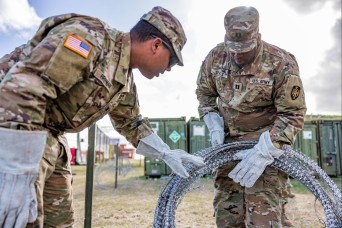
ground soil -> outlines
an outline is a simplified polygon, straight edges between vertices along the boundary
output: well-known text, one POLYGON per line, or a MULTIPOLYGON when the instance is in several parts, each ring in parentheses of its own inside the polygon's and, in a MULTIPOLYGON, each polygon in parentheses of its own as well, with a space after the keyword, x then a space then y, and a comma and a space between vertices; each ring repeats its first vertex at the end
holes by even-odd
MULTIPOLYGON (((94 183, 92 205, 92 227, 110 227, 135 228, 152 227, 154 215, 154 211, 157 204, 158 197, 162 188, 167 182, 167 178, 148 179, 144 178, 143 167, 141 163, 133 163, 132 168, 127 172, 118 176, 117 183, 117 188, 114 188, 114 172, 107 174, 108 183, 96 183, 98 176, 94 175, 94 183)), ((207 177, 202 179, 198 189, 192 191, 185 195, 177 209, 176 214, 176 221, 177 227, 184 228, 208 228, 215 227, 212 206, 213 192, 212 179, 207 177)), ((294 188, 295 197, 290 199, 289 204, 287 208, 288 216, 292 221, 294 227, 325 227, 320 223, 320 219, 325 220, 324 212, 320 204, 309 191, 297 190, 294 188)), ((72 170, 74 174, 73 186, 75 215, 76 219, 75 224, 76 228, 84 227, 85 199, 86 166, 73 166, 72 170)))

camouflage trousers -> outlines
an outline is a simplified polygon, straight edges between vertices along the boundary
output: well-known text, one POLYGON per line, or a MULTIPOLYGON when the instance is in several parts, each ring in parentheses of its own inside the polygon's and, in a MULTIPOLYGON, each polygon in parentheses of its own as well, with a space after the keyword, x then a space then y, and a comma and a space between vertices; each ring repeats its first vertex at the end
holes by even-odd
POLYGON ((35 222, 27 225, 27 227, 43 228, 54 227, 72 227, 74 222, 74 214, 72 198, 72 176, 70 163, 71 157, 71 153, 64 136, 54 137, 50 134, 49 134, 43 158, 40 164, 40 168, 38 178, 35 184, 38 204, 38 217, 35 222))
POLYGON ((213 203, 215 214, 215 219, 217 227, 255 227, 282 227, 281 219, 287 197, 286 183, 288 178, 287 174, 271 167, 267 167, 262 175, 251 188, 246 188, 236 183, 228 177, 228 173, 234 168, 237 162, 232 162, 222 167, 221 167, 214 172, 214 178, 215 194, 213 203))

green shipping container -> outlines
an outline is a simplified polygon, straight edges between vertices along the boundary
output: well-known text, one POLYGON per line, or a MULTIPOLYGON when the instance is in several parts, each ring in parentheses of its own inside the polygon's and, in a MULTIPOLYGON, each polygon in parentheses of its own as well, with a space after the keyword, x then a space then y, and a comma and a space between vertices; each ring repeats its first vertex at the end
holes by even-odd
POLYGON ((158 178, 164 175, 165 175, 165 163, 162 161, 161 160, 147 157, 145 157, 144 162, 144 166, 145 176, 146 178, 153 177, 158 177, 158 178))
POLYGON ((338 140, 337 131, 334 129, 337 125, 332 121, 325 121, 318 124, 319 132, 320 145, 321 159, 322 169, 329 175, 333 176, 337 176, 338 174, 337 153, 338 155, 338 140))
MULTIPOLYGON (((187 152, 187 137, 186 120, 185 116, 180 118, 150 118, 148 119, 154 132, 172 149, 181 149, 187 152)), ((145 157, 145 177, 154 176, 160 176, 167 175, 171 174, 172 170, 162 161, 154 158, 145 157), (153 167, 147 167, 150 166, 159 167, 159 175, 152 173, 153 167)))
POLYGON ((195 117, 191 117, 187 123, 188 133, 188 152, 192 154, 198 151, 206 148, 211 147, 210 137, 208 128, 206 126, 204 121, 199 119, 195 117))
POLYGON ((296 135, 296 139, 294 145, 293 144, 294 149, 301 152, 312 159, 314 161, 318 164, 320 164, 320 162, 318 150, 318 142, 319 144, 317 133, 317 125, 313 123, 307 122, 305 122, 303 129, 296 135))
POLYGON ((336 137, 337 154, 337 159, 338 175, 341 176, 342 174, 342 121, 338 121, 340 122, 334 122, 334 126, 333 124, 335 134, 337 138, 336 137))

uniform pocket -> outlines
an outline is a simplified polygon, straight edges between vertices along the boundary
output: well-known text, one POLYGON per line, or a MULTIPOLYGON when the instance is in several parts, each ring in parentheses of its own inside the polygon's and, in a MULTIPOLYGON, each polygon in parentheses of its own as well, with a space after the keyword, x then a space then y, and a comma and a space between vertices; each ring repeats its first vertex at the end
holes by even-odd
POLYGON ((216 77, 215 78, 217 88, 217 92, 219 93, 221 99, 222 99, 227 103, 231 100, 234 94, 234 91, 232 87, 232 83, 231 83, 230 79, 231 78, 218 76, 216 77))
MULTIPOLYGON (((64 46, 65 39, 60 39, 59 43, 50 60, 45 71, 44 70, 44 75, 48 77, 50 81, 56 85, 63 93, 67 91, 75 84, 83 79, 84 75, 87 75, 87 71, 89 67, 90 63, 90 57, 86 58, 82 56, 76 52, 69 49, 64 46)), ((49 37, 49 39, 53 39, 53 37, 49 37)))
POLYGON ((273 103, 272 96, 272 86, 266 85, 248 85, 245 96, 244 97, 245 102, 251 107, 261 107, 270 105, 273 103))
POLYGON ((69 146, 65 137, 66 136, 60 135, 62 136, 58 136, 58 141, 60 145, 59 158, 63 163, 61 166, 66 168, 70 167, 71 155, 70 147, 69 146))
POLYGON ((91 94, 88 97, 83 105, 77 111, 72 119, 72 121, 80 122, 84 122, 87 119, 93 115, 97 113, 100 113, 107 104, 108 100, 105 99, 104 94, 107 94, 106 88, 99 86, 97 88, 93 90, 91 94))

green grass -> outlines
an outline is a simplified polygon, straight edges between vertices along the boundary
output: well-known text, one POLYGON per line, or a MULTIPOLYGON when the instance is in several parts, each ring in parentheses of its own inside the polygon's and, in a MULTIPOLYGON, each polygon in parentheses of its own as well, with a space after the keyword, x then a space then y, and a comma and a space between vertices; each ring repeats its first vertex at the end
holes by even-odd
POLYGON ((315 115, 306 115, 305 117, 305 121, 322 120, 338 120, 336 121, 340 120, 340 121, 342 120, 342 116, 338 115, 323 115, 317 114, 315 115))
MULTIPOLYGON (((304 194, 310 194, 310 191, 301 183, 297 180, 295 179, 291 179, 291 183, 293 187, 292 188, 293 193, 304 194)), ((340 190, 342 189, 342 176, 338 176, 340 177, 331 177, 331 178, 340 190)))

